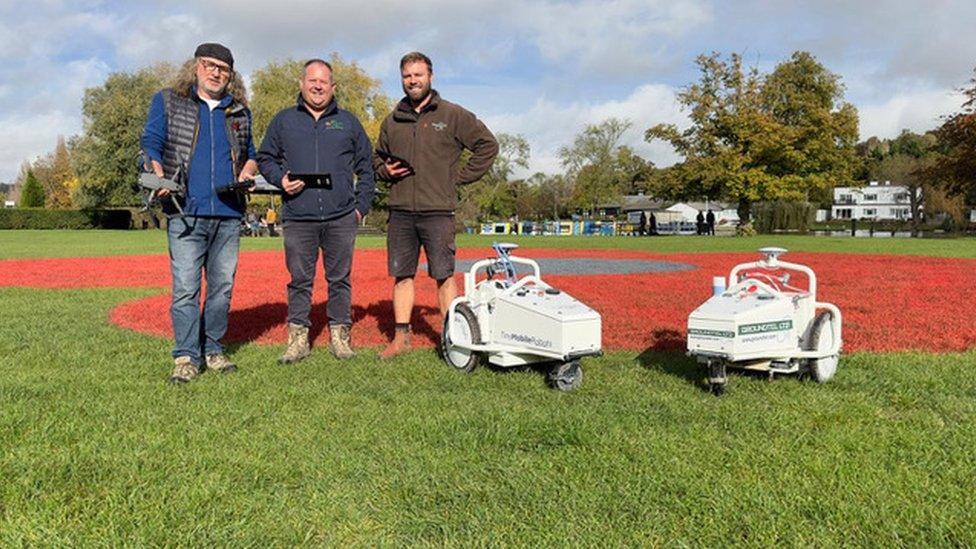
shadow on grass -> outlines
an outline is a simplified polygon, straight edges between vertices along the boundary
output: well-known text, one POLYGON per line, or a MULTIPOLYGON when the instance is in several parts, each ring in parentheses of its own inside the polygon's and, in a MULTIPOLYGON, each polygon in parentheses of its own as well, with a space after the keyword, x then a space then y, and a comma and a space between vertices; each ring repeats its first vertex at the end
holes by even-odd
MULTIPOLYGON (((238 310, 232 309, 229 314, 229 326, 226 340, 234 343, 234 349, 258 339, 278 325, 287 322, 288 308, 286 302, 273 302, 238 310)), ((391 300, 384 300, 367 306, 353 305, 351 315, 353 324, 368 317, 375 319, 381 332, 389 339, 393 338, 395 325, 391 300)), ((431 318, 439 318, 439 309, 428 306, 415 306, 411 326, 414 336, 428 339, 434 342, 439 341, 441 328, 433 326, 426 319, 431 318)), ((310 314, 311 327, 309 331, 310 341, 314 343, 326 330, 328 323, 327 307, 329 302, 313 304, 310 314)))
POLYGON ((653 332, 653 344, 638 355, 635 360, 642 368, 659 371, 684 380, 688 383, 700 389, 706 389, 703 380, 703 370, 694 359, 685 355, 683 351, 686 344, 685 336, 674 330, 660 329, 653 332))
MULTIPOLYGON (((352 319, 354 323, 366 317, 371 317, 375 319, 379 329, 390 341, 394 337, 395 327, 393 308, 391 300, 375 302, 366 307, 359 305, 352 305, 352 319)), ((428 318, 440 319, 440 312, 439 308, 421 305, 414 305, 411 316, 411 331, 414 338, 421 337, 436 343, 440 341, 441 326, 434 326, 429 323, 428 318)))

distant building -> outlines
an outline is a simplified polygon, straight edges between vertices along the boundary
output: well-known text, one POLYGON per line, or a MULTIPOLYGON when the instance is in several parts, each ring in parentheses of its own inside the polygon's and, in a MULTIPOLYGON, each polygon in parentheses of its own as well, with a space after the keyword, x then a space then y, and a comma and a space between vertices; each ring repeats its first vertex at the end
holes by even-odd
POLYGON ((709 210, 714 212, 716 219, 716 224, 734 223, 738 223, 739 219, 737 209, 729 203, 714 201, 707 202, 678 202, 666 208, 666 211, 676 213, 681 215, 683 221, 695 223, 699 212, 706 214, 709 210))
POLYGON ((622 197, 620 201, 612 202, 601 204, 597 207, 596 215, 603 217, 612 217, 623 214, 643 211, 648 215, 652 212, 662 211, 669 203, 641 194, 635 195, 626 195, 622 197))
POLYGON ((607 217, 643 211, 648 217, 653 213, 657 223, 695 223, 699 211, 706 215, 709 210, 714 212, 717 224, 738 223, 739 218, 735 206, 728 203, 715 201, 701 202, 671 202, 653 198, 642 194, 624 196, 617 202, 610 202, 599 205, 597 209, 597 215, 607 217))
MULTIPOLYGON (((831 215, 833 219, 907 220, 911 218, 911 206, 910 193, 908 187, 900 185, 892 185, 889 180, 882 183, 872 180, 867 187, 835 187, 831 215)), ((917 190, 917 196, 921 198, 921 191, 917 190)))

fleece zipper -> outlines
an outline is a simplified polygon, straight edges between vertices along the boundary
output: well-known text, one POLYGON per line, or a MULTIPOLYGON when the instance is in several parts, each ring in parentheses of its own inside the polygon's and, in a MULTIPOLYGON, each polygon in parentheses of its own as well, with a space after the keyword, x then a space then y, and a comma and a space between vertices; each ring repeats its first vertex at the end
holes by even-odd
POLYGON ((215 173, 215 143, 213 125, 214 127, 214 117, 213 115, 214 109, 209 109, 210 152, 211 160, 211 168, 210 175, 211 181, 210 206, 210 215, 214 215, 215 211, 214 197, 216 196, 215 173))

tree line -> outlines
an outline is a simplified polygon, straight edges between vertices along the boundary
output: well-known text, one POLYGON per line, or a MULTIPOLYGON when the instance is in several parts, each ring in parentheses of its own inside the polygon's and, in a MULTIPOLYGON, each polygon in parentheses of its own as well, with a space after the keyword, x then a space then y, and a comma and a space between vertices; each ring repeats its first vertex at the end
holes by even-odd
MULTIPOLYGON (((662 199, 682 200, 707 198, 735 203, 741 219, 749 219, 753 203, 776 200, 804 201, 829 208, 834 186, 853 186, 871 179, 887 180, 910 187, 912 218, 916 224, 924 206, 925 213, 946 212, 962 222, 964 203, 976 203, 976 79, 970 81, 959 112, 944 119, 942 125, 920 135, 906 130, 894 139, 871 138, 858 143, 858 110, 844 99, 843 80, 807 52, 798 51, 767 73, 745 66, 740 55, 703 54, 696 59, 699 77, 676 95, 689 120, 683 127, 643 119, 645 142, 661 140, 672 145, 682 160, 662 169, 620 142, 635 122, 614 117, 586 127, 558 151, 563 172, 516 177, 528 169, 531 150, 522 135, 498 134, 500 153, 491 170, 478 182, 462 188, 458 217, 467 223, 513 217, 542 220, 566 217, 575 211, 592 211, 627 194, 642 193, 662 199)), ((136 179, 139 140, 152 95, 171 81, 177 68, 166 63, 133 71, 112 73, 102 85, 86 89, 82 103, 83 129, 81 135, 59 139, 52 153, 23 166, 19 179, 22 205, 42 205, 47 208, 133 206, 139 201, 132 184, 136 179)), ((381 91, 380 82, 356 64, 332 53, 339 105, 358 116, 372 139, 376 139, 380 123, 395 103, 381 91)), ((250 99, 257 145, 275 112, 297 102, 302 61, 274 61, 255 71, 250 77, 250 99)), ((383 207, 384 197, 380 192, 377 205, 383 207)))

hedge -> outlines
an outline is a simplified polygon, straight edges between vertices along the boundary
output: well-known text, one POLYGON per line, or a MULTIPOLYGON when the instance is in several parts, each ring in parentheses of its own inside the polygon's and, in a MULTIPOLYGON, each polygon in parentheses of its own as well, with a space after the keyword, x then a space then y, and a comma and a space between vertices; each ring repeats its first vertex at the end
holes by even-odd
POLYGON ((40 208, 14 208, 12 209, 0 209, 0 229, 131 229, 133 220, 132 211, 128 209, 52 210, 40 208))
POLYGON ((762 202, 754 204, 752 209, 754 226, 759 233, 769 233, 781 231, 794 231, 802 233, 806 233, 815 219, 816 208, 810 202, 778 200, 767 202, 762 202))

